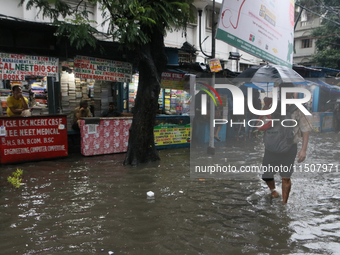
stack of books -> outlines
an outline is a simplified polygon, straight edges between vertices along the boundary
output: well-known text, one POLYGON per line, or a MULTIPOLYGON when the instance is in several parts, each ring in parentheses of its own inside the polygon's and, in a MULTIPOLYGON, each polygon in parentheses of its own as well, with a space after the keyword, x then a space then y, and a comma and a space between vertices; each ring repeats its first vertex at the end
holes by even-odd
POLYGON ((101 107, 101 103, 102 97, 101 99, 102 89, 102 81, 96 80, 93 87, 94 109, 94 113, 95 117, 97 117, 101 116, 101 111, 102 111, 101 107))
POLYGON ((68 82, 69 88, 69 102, 71 111, 74 111, 75 108, 79 106, 79 102, 77 105, 76 98, 76 90, 75 79, 74 74, 69 74, 69 84, 68 82))
POLYGON ((89 99, 88 95, 89 93, 88 82, 86 82, 83 78, 81 81, 81 86, 82 100, 87 100, 89 99))
POLYGON ((63 113, 68 113, 71 111, 69 103, 68 88, 68 78, 69 76, 67 72, 62 72, 61 77, 61 104, 63 113))

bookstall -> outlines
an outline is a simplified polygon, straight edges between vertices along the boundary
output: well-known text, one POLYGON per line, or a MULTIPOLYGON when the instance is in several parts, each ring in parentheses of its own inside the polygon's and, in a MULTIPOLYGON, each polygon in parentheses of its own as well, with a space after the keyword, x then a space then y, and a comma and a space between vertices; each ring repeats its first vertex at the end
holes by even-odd
POLYGON ((47 77, 52 77, 54 81, 58 81, 58 67, 59 61, 57 58, 49 57, 35 56, 16 54, 4 53, 0 53, 0 97, 2 109, 1 114, 5 116, 7 107, 7 98, 11 93, 11 88, 16 85, 19 85, 22 89, 24 97, 28 98, 30 107, 34 107, 34 109, 40 109, 32 112, 39 114, 49 114, 48 103, 47 77))
POLYGON ((131 82, 132 66, 130 63, 103 59, 83 56, 76 56, 75 58, 70 60, 61 62, 61 104, 63 113, 67 114, 67 129, 71 131, 71 124, 73 117, 73 112, 76 107, 78 107, 80 102, 84 100, 87 101, 93 117, 100 117, 102 112, 108 110, 110 101, 117 105, 121 102, 120 92, 121 85, 131 82))

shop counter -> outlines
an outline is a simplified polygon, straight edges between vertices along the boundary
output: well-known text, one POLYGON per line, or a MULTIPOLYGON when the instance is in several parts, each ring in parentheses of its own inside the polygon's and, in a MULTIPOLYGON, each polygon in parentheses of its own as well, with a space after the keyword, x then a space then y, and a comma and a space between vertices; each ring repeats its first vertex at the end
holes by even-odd
MULTIPOLYGON (((99 155, 126 152, 128 147, 129 131, 132 121, 132 117, 103 117, 99 118, 81 118, 80 126, 81 134, 81 155, 88 156, 99 155)), ((172 147, 186 147, 190 146, 190 120, 189 116, 161 116, 156 116, 156 125, 154 129, 155 141, 156 146, 160 149, 172 147)))
POLYGON ((89 156, 96 155, 117 153, 126 152, 128 145, 129 131, 132 121, 132 117, 104 117, 100 118, 81 118, 80 126, 81 132, 81 154, 85 156, 89 156))
POLYGON ((67 135, 67 131, 66 127, 67 121, 66 115, 40 115, 38 116, 0 117, 0 163, 10 163, 28 161, 68 156, 67 135))

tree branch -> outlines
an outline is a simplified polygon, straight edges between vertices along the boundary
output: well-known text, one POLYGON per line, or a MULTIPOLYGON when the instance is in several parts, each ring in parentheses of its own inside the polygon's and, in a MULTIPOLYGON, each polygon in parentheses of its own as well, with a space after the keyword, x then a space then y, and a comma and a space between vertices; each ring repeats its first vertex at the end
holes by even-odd
POLYGON ((80 5, 83 1, 84 0, 82 0, 76 5, 75 10, 75 12, 78 12, 78 9, 80 5))

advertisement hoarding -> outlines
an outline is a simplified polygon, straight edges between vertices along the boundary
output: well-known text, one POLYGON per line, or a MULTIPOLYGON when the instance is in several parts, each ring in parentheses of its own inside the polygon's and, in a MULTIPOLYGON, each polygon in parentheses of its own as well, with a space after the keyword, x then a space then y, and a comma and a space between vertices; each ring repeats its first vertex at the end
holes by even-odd
POLYGON ((216 38, 221 40, 239 49, 257 57, 279 65, 283 65, 288 67, 292 67, 294 35, 294 0, 284 0, 280 1, 276 0, 224 0, 222 6, 216 36, 216 38))

